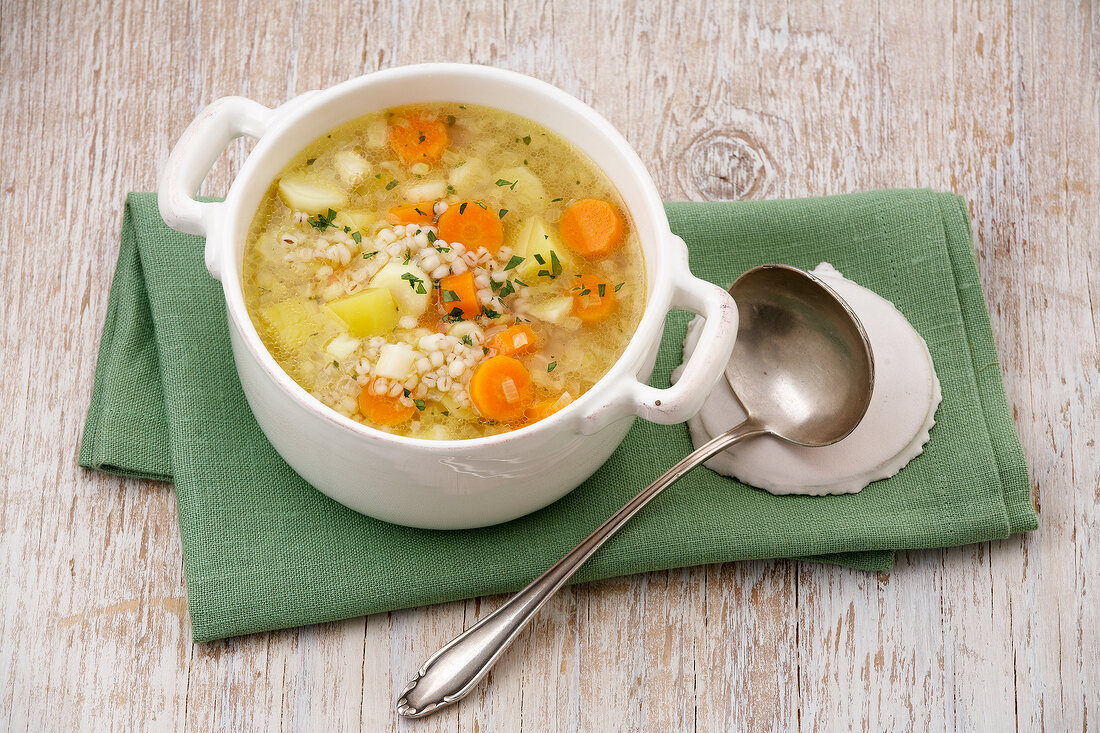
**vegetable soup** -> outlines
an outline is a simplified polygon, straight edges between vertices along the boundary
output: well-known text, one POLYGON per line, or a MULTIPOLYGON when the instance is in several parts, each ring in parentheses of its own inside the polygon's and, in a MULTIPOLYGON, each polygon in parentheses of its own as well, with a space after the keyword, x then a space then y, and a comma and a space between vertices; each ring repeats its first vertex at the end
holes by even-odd
POLYGON ((345 416, 384 431, 418 438, 469 439, 508 431, 548 417, 587 391, 620 357, 642 316, 646 290, 642 252, 628 213, 610 181, 584 154, 549 130, 525 118, 484 106, 438 103, 393 108, 354 119, 313 142, 283 169, 265 196, 251 225, 244 257, 244 292, 249 313, 267 348, 289 375, 320 401, 345 416))

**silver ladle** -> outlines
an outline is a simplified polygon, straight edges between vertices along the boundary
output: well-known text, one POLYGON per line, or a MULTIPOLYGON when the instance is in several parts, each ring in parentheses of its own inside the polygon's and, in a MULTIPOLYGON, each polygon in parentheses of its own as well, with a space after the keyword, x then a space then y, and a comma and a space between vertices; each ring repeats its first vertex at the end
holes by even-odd
POLYGON ((411 718, 424 717, 467 696, 536 613, 610 537, 659 494, 693 468, 744 439, 767 434, 802 446, 828 446, 847 436, 859 424, 871 399, 874 365, 868 339, 859 320, 843 300, 811 273, 783 265, 764 265, 745 272, 729 289, 739 308, 738 336, 725 376, 748 416, 744 421, 692 452, 641 492, 544 573, 500 607, 430 657, 406 687, 397 703, 398 714, 411 718))

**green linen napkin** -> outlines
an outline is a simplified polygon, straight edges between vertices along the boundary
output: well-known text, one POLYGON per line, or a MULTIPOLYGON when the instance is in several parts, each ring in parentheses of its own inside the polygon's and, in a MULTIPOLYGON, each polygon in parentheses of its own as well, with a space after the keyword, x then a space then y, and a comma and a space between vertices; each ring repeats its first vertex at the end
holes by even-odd
MULTIPOLYGON (((118 474, 175 481, 193 638, 202 641, 516 589, 526 584, 644 486, 691 449, 686 427, 637 422, 618 451, 589 481, 552 506, 504 525, 469 531, 434 531, 405 528, 358 515, 311 488, 284 463, 264 438, 248 409, 233 366, 220 287, 204 270, 202 239, 170 231, 160 219, 154 194, 130 194, 80 457, 81 465, 118 474)), ((809 557, 866 569, 889 569, 894 549, 958 545, 1002 537, 1037 527, 1022 451, 1006 404, 993 338, 976 269, 965 206, 959 197, 922 191, 887 191, 808 200, 726 203, 668 203, 671 227, 689 243, 692 271, 723 286, 754 264, 779 261, 810 269, 823 260, 897 304, 928 342, 945 395, 926 451, 894 478, 873 484, 858 494, 820 498, 777 497, 698 468, 649 507, 586 564, 577 581, 676 567, 751 558, 809 557)), ((670 315, 652 383, 667 387, 670 370, 678 363, 688 313, 670 315)))

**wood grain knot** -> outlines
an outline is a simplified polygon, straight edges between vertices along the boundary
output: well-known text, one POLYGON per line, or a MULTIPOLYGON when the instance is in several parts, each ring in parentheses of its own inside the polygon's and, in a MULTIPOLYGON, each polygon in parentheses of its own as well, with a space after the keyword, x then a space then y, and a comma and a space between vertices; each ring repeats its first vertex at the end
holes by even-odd
POLYGON ((700 198, 711 200, 735 200, 751 198, 764 190, 769 170, 773 169, 766 149, 743 130, 717 130, 705 133, 697 138, 688 146, 681 171, 681 182, 685 190, 697 193, 700 198))

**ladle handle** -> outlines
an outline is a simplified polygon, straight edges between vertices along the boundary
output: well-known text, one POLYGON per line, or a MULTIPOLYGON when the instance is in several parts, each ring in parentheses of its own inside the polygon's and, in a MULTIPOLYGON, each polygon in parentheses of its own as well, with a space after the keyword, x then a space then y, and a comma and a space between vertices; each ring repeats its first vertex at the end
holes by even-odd
POLYGON ((644 489, 541 575, 496 610, 457 637, 429 658, 405 688, 397 704, 398 714, 411 718, 426 716, 465 697, 488 672, 495 662, 552 595, 557 592, 604 543, 659 494, 689 471, 719 452, 747 438, 768 432, 751 418, 714 438, 681 460, 644 489))

